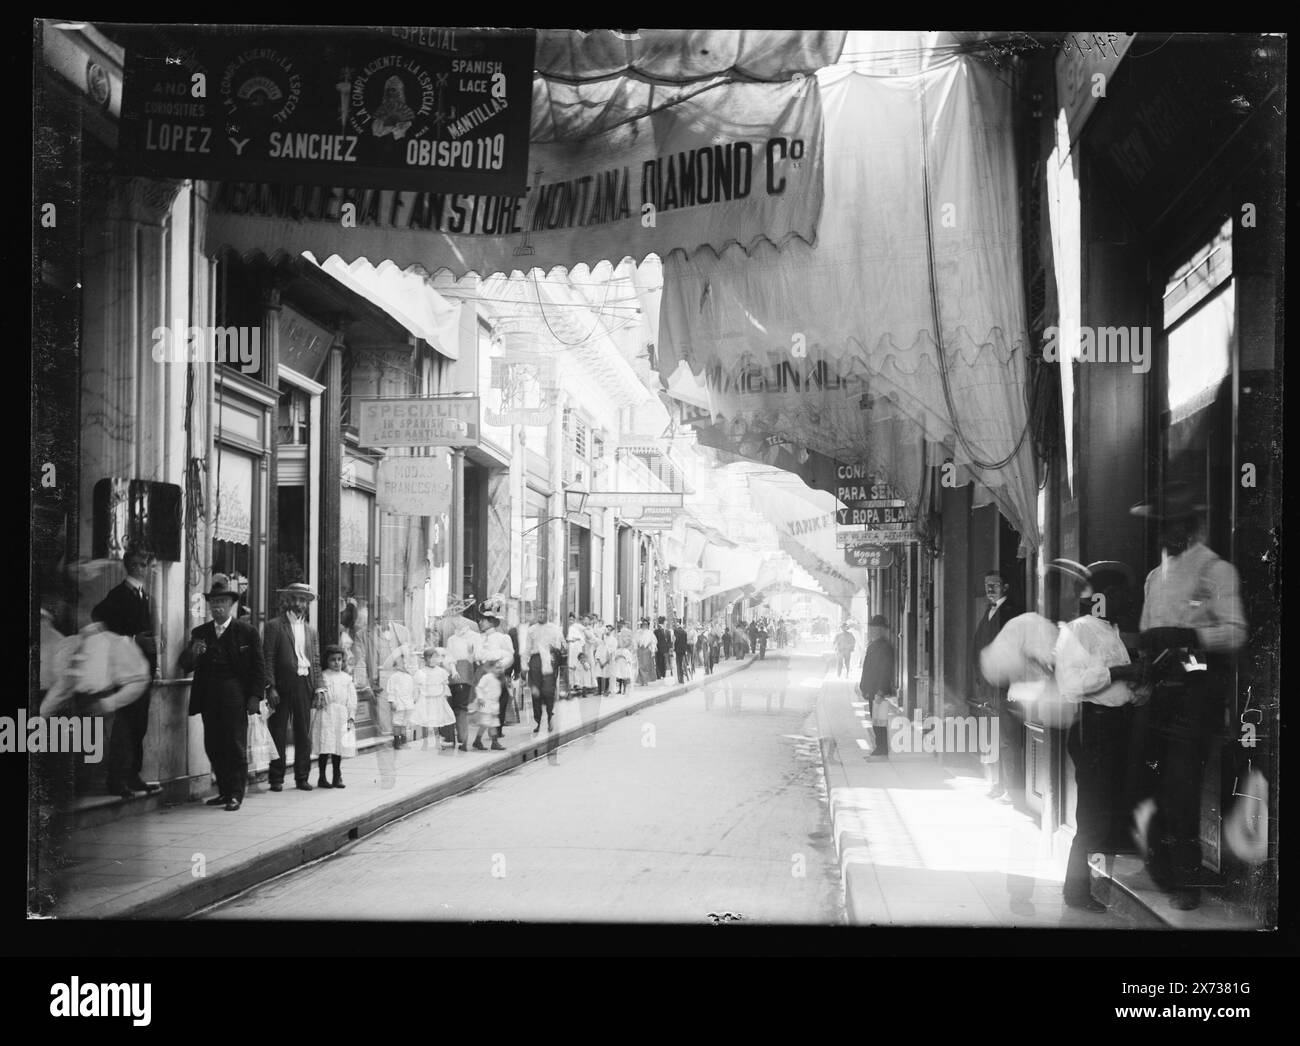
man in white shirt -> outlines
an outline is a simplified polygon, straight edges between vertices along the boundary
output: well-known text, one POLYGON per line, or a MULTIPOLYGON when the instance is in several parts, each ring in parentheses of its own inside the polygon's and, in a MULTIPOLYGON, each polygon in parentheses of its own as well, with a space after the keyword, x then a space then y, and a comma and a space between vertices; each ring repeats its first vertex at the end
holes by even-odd
POLYGON ((1063 893, 1067 906, 1100 914, 1107 908, 1091 896, 1088 855, 1093 852, 1112 853, 1129 848, 1123 838, 1129 823, 1129 798, 1124 791, 1125 763, 1132 736, 1134 686, 1142 683, 1144 668, 1132 662, 1120 636, 1120 623, 1127 623, 1132 610, 1133 573, 1124 563, 1103 560, 1086 566, 1060 559, 1051 564, 1074 577, 1079 587, 1076 602, 1079 615, 1064 626, 1055 650, 1055 678, 1062 701, 1079 703, 1079 713, 1067 734, 1067 750, 1074 764, 1076 779, 1075 835, 1068 858, 1063 893))
POLYGON ((271 712, 267 725, 278 754, 270 764, 268 778, 272 792, 282 791, 286 768, 285 757, 288 728, 292 725, 295 752, 294 771, 296 789, 310 792, 311 753, 310 722, 316 695, 325 691, 321 670, 317 630, 307 622, 308 606, 316 597, 308 584, 292 583, 279 591, 281 613, 265 623, 263 641, 266 670, 267 699, 271 712))
POLYGON ((548 730, 553 729, 553 715, 556 687, 556 667, 560 658, 566 654, 566 640, 558 626, 549 622, 546 609, 540 606, 536 612, 534 624, 527 630, 521 650, 522 663, 527 666, 528 680, 532 698, 535 727, 533 733, 538 733, 541 728, 541 715, 543 704, 546 709, 548 730))

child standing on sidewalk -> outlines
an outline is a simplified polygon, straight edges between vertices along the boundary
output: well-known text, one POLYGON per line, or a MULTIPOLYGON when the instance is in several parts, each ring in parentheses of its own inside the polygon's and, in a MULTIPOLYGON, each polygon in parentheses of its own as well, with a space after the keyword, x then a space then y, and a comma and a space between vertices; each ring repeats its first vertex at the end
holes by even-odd
POLYGON ((341 760, 344 750, 345 736, 350 728, 354 729, 358 698, 352 677, 344 670, 344 651, 340 645, 327 645, 322 658, 324 666, 322 677, 326 693, 319 695, 311 725, 312 751, 318 760, 319 776, 317 788, 344 788, 341 773, 341 760), (326 780, 326 760, 332 760, 333 772, 332 784, 326 780))
POLYGON ((414 673, 416 696, 415 707, 410 714, 410 723, 413 727, 426 729, 422 751, 428 748, 429 732, 455 724, 455 715, 448 701, 450 692, 448 672, 442 663, 444 655, 443 648, 427 647, 423 653, 425 665, 414 673))
POLYGON ((491 671, 482 675, 475 688, 475 697, 478 729, 472 747, 478 750, 486 750, 482 744, 482 739, 485 729, 490 733, 492 750, 504 750, 496 733, 500 725, 500 698, 502 691, 502 680, 498 672, 491 671))

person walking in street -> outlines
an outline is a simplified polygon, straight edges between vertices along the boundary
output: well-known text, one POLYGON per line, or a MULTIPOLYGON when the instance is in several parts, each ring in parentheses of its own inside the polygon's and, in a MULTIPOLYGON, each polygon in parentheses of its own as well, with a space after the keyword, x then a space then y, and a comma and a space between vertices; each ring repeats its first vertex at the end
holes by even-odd
POLYGON ((888 619, 881 615, 875 615, 869 620, 867 632, 867 644, 863 660, 862 671, 857 690, 871 710, 875 743, 873 754, 884 756, 888 754, 888 719, 886 714, 877 714, 877 704, 896 692, 895 673, 895 650, 891 640, 888 619))
POLYGON ((508 634, 502 630, 500 618, 494 615, 486 615, 480 623, 483 630, 479 637, 478 657, 479 663, 476 672, 480 679, 484 674, 493 673, 500 683, 498 697, 497 720, 494 737, 499 738, 503 736, 506 715, 511 695, 509 682, 516 655, 513 642, 508 634))
POLYGON ((1106 906, 1092 897, 1088 855, 1094 852, 1112 853, 1125 845, 1120 842, 1131 812, 1124 792, 1125 764, 1130 745, 1136 686, 1143 682, 1144 666, 1132 662, 1121 637, 1121 622, 1128 623, 1132 609, 1133 574, 1127 565, 1113 560, 1084 565, 1059 559, 1050 564, 1073 578, 1077 586, 1075 617, 1066 624, 1056 647, 1054 674, 1062 703, 1079 702, 1078 714, 1067 733, 1067 751, 1074 766, 1076 783, 1075 831, 1066 866, 1063 894, 1067 906, 1096 913, 1106 912, 1106 906))
POLYGON ((1131 513, 1157 521, 1162 562, 1147 575, 1140 624, 1140 641, 1154 668, 1154 692, 1144 720, 1148 763, 1157 765, 1156 777, 1147 790, 1156 806, 1148 831, 1147 867, 1155 883, 1171 894, 1171 904, 1182 911, 1198 908, 1203 877, 1200 842, 1202 780, 1210 745, 1234 690, 1231 657, 1245 645, 1248 634, 1237 570, 1205 546, 1204 505, 1198 502, 1189 483, 1170 482, 1156 499, 1133 506, 1131 513))
POLYGON ((765 659, 766 650, 769 637, 769 629, 767 620, 762 620, 757 623, 755 630, 755 641, 759 659, 761 660, 765 659))
POLYGON ((621 620, 616 635, 616 649, 614 657, 614 677, 617 681, 619 695, 626 694, 637 673, 637 653, 635 637, 627 622, 621 620))
POLYGON ((841 630, 836 636, 833 643, 836 657, 837 669, 837 677, 842 678, 849 674, 851 656, 856 645, 856 638, 850 630, 849 624, 846 620, 841 626, 841 630))
POLYGON ((668 661, 672 645, 672 634, 666 626, 666 619, 661 615, 657 620, 653 634, 656 640, 654 655, 655 678, 661 680, 666 677, 668 669, 668 661))
POLYGON ((613 625, 606 625, 599 630, 595 653, 597 686, 598 695, 610 695, 610 681, 614 672, 614 660, 617 650, 617 638, 613 625))
POLYGON ((462 616, 457 616, 452 623, 452 634, 447 638, 446 649, 450 675, 451 705, 456 717, 455 728, 448 727, 443 737, 455 741, 459 751, 467 751, 469 708, 473 695, 477 656, 477 643, 472 621, 462 616))
POLYGON ((308 606, 316 596, 307 584, 292 583, 279 591, 280 614, 266 622, 264 630, 267 700, 272 712, 267 724, 278 753, 269 766, 268 781, 273 792, 282 791, 286 768, 285 759, 287 734, 291 725, 295 750, 294 771, 296 789, 310 791, 311 750, 310 729, 312 711, 317 695, 325 691, 319 668, 320 660, 317 632, 307 621, 308 606))
POLYGON ((997 716, 999 723, 999 757, 992 765, 993 779, 988 797, 1015 802, 1024 792, 1024 774, 1021 756, 1023 749, 1021 721, 1007 697, 1007 689, 988 683, 980 668, 980 654, 995 638, 1008 621, 1023 612, 1010 596, 1010 585, 1000 570, 990 570, 985 574, 984 585, 987 604, 976 625, 972 647, 972 677, 975 682, 975 697, 974 710, 977 714, 997 716))
POLYGON ((323 655, 324 667, 322 674, 323 692, 317 695, 316 706, 311 725, 311 749, 318 762, 317 788, 345 788, 340 771, 345 745, 345 737, 350 727, 354 729, 358 702, 355 686, 350 675, 343 671, 345 653, 340 645, 326 645, 323 655), (332 762, 333 781, 326 780, 326 767, 332 762))
POLYGON ((556 677, 558 665, 566 655, 566 640, 559 627, 549 621, 545 607, 539 607, 536 612, 535 621, 526 634, 524 652, 528 665, 528 677, 535 725, 533 733, 538 733, 541 728, 541 715, 544 706, 546 713, 548 731, 552 730, 556 690, 556 677))
POLYGON ((646 685, 658 679, 656 661, 657 639, 656 633, 651 629, 649 619, 642 619, 640 626, 636 633, 636 648, 638 663, 637 685, 646 685))
POLYGON ((732 637, 730 628, 724 625, 721 630, 720 642, 722 651, 723 658, 729 660, 732 655, 732 637))
POLYGON ((109 631, 132 638, 147 660, 150 681, 139 698, 115 710, 108 748, 106 792, 111 795, 130 798, 137 792, 154 793, 160 791, 160 784, 145 782, 142 777, 145 736, 147 732, 153 680, 157 678, 157 648, 152 603, 147 589, 155 568, 155 558, 140 545, 127 547, 123 561, 127 576, 92 610, 92 620, 102 622, 109 631))
POLYGON ((679 620, 672 631, 674 656, 676 660, 676 667, 677 683, 684 684, 689 649, 687 632, 679 620))
POLYGON ((226 811, 238 811, 243 803, 247 773, 248 716, 257 715, 267 681, 261 639, 253 625, 235 619, 233 611, 238 595, 226 575, 216 574, 205 597, 213 619, 192 630, 190 643, 180 655, 181 671, 193 673, 188 714, 202 716, 205 752, 216 780, 218 795, 206 801, 208 806, 223 806, 226 811))

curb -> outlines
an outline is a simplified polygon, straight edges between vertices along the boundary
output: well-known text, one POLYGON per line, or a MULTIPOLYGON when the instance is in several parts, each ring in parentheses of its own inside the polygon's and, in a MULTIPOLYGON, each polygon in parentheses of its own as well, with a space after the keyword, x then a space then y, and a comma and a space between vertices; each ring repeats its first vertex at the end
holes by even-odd
POLYGON ((456 776, 398 800, 386 803, 342 823, 318 831, 272 851, 253 856, 238 864, 201 879, 194 879, 162 896, 128 905, 110 914, 88 917, 71 916, 67 918, 178 920, 185 918, 283 874, 331 854, 401 818, 440 801, 475 788, 487 780, 547 754, 568 743, 651 706, 692 691, 705 682, 725 678, 749 668, 758 658, 752 654, 744 661, 634 700, 628 705, 598 715, 589 722, 531 740, 456 776))

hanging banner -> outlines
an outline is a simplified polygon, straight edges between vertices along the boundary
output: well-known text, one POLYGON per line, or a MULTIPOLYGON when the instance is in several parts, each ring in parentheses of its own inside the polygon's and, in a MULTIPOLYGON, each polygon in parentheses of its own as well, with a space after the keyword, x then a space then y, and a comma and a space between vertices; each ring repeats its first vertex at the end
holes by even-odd
POLYGON ((827 492, 807 489, 796 480, 767 480, 751 475, 749 482, 752 503, 777 529, 781 549, 813 577, 829 598, 839 601, 851 599, 862 587, 866 577, 862 571, 843 564, 841 557, 836 554, 834 500, 827 492))
POLYGON ((120 170, 152 177, 220 179, 503 195, 522 193, 526 178, 536 32, 458 29, 265 27, 177 27, 133 33, 127 47, 118 157, 120 170))
POLYGON ((391 457, 380 461, 376 495, 381 512, 418 516, 434 516, 449 510, 451 502, 451 474, 449 462, 441 454, 436 456, 412 457, 391 457))
POLYGON ((461 447, 476 446, 479 440, 479 397, 436 396, 410 399, 359 399, 354 406, 354 415, 358 420, 358 440, 362 447, 418 447, 441 446, 461 447))
POLYGON ((208 247, 325 256, 388 258, 402 268, 415 264, 483 275, 635 257, 734 244, 746 249, 761 241, 780 247, 793 238, 815 242, 822 201, 822 124, 820 94, 815 78, 789 83, 725 83, 664 109, 578 141, 531 144, 527 190, 511 194, 469 189, 454 194, 426 184, 420 192, 390 180, 381 191, 341 189, 339 181, 322 179, 291 186, 255 180, 222 182, 210 202, 208 247), (356 222, 345 225, 342 207, 352 203, 356 222))

